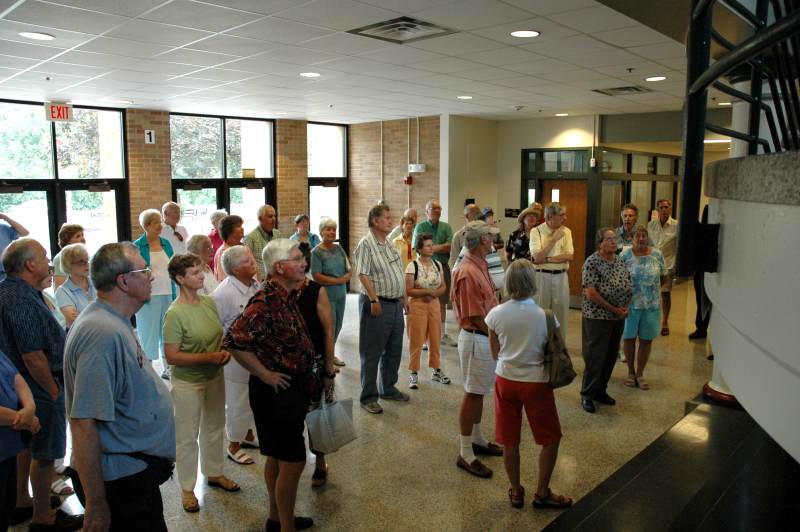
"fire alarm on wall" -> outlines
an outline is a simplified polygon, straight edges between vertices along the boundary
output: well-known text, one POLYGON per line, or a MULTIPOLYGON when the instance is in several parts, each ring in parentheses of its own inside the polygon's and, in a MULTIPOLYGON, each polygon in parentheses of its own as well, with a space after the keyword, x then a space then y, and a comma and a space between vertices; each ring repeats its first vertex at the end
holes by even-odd
POLYGON ((410 175, 408 175, 404 178, 403 183, 406 185, 412 185, 413 183, 413 177, 410 175))

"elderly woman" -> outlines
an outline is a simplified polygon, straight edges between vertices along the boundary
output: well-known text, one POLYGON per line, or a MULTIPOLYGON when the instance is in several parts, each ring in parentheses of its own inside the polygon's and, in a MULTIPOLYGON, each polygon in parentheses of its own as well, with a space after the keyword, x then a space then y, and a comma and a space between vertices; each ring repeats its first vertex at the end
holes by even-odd
POLYGON ((318 235, 309 232, 310 223, 308 214, 298 214, 294 220, 296 231, 288 238, 300 242, 300 249, 306 259, 309 264, 311 252, 320 242, 320 238, 318 235))
MULTIPOLYGON (((551 492, 549 483, 557 458, 559 445, 562 434, 553 392, 544 363, 545 348, 548 337, 546 314, 533 299, 536 289, 536 276, 533 264, 528 259, 520 259, 513 262, 507 270, 504 289, 510 299, 490 311, 485 319, 489 332, 489 342, 493 358, 497 360, 495 384, 495 415, 497 440, 504 446, 503 456, 505 467, 511 486, 508 493, 512 508, 522 508, 525 503, 525 490, 520 481, 520 457, 519 450, 523 407, 526 414, 536 443, 542 446, 539 458, 537 486, 532 505, 537 508, 563 508, 571 505, 573 499, 551 492)), ((560 334, 556 318, 556 334, 560 334)))
POLYGON ((68 279, 55 292, 57 303, 67 322, 67 327, 71 327, 80 312, 96 299, 96 291, 89 279, 89 256, 84 244, 70 244, 63 248, 61 253, 63 271, 68 275, 68 279))
POLYGON ((450 385, 451 379, 445 375, 440 366, 440 352, 441 326, 439 297, 446 289, 442 265, 433 258, 433 234, 423 233, 417 236, 416 247, 419 258, 410 262, 405 269, 405 279, 406 293, 409 297, 407 324, 408 329, 410 358, 409 365, 409 389, 417 389, 419 383, 418 372, 420 368, 420 359, 423 342, 428 344, 428 364, 432 371, 431 381, 450 385))
POLYGON ((228 276, 222 264, 222 254, 228 249, 233 246, 242 244, 242 239, 244 235, 243 220, 239 215, 227 215, 219 222, 219 232, 224 244, 217 249, 214 258, 215 270, 214 270, 217 281, 221 282, 228 276))
POLYGON ((219 233, 219 224, 224 217, 228 215, 225 210, 216 210, 210 216, 210 220, 212 225, 212 229, 207 236, 208 236, 212 243, 213 249, 211 256, 210 266, 213 272, 215 271, 214 266, 215 265, 214 258, 218 249, 224 244, 223 240, 219 233))
POLYGON ((174 253, 171 244, 166 239, 159 237, 162 230, 162 222, 161 213, 154 209, 149 209, 142 212, 139 217, 140 226, 144 230, 144 234, 132 243, 137 246, 147 266, 151 271, 151 297, 136 314, 136 329, 142 348, 150 360, 161 359, 162 369, 161 377, 169 380, 169 370, 164 357, 164 349, 162 335, 165 314, 175 296, 175 288, 170 279, 168 272, 168 263, 174 253))
POLYGON ((596 412, 595 401, 612 406, 617 402, 607 393, 606 388, 615 364, 623 331, 624 320, 628 315, 628 308, 632 295, 632 284, 630 274, 621 258, 616 254, 617 244, 616 232, 613 228, 605 227, 597 232, 595 240, 597 251, 588 257, 584 263, 582 271, 583 300, 582 305, 582 355, 585 365, 581 391, 581 406, 587 412, 592 413, 596 412))
POLYGON ((538 224, 542 214, 542 207, 540 203, 535 203, 523 210, 518 217, 519 228, 510 234, 506 248, 506 256, 509 263, 517 259, 522 258, 530 259, 530 245, 529 240, 531 230, 538 224))
POLYGON ((187 251, 198 256, 201 260, 203 265, 204 283, 200 293, 204 295, 210 295, 219 284, 211 266, 213 259, 213 245, 209 237, 205 235, 197 234, 190 237, 187 242, 187 251))
POLYGON ((628 376, 624 382, 626 386, 639 388, 645 390, 650 388, 649 383, 642 376, 650 354, 652 341, 659 334, 660 314, 660 290, 661 280, 668 272, 661 251, 649 246, 649 236, 646 226, 640 225, 633 230, 633 247, 627 248, 622 252, 621 257, 630 273, 632 282, 633 293, 628 315, 625 321, 623 333, 623 346, 628 367, 628 376), (636 340, 637 336, 639 340, 638 354, 636 350, 636 340))
MULTIPOLYGON (((58 235, 58 239, 59 249, 62 250, 68 245, 78 243, 85 244, 84 229, 81 225, 77 224, 64 223, 60 229, 58 235)), ((67 275, 62 267, 62 254, 61 251, 52 259, 54 271, 54 287, 57 288, 66 281, 67 275)))
MULTIPOLYGON (((314 281, 325 287, 330 304, 332 308, 334 327, 334 346, 342 327, 346 302, 347 284, 351 277, 351 270, 349 261, 343 248, 335 243, 337 227, 336 221, 330 218, 324 218, 320 223, 319 229, 322 236, 322 242, 311 251, 311 271, 314 281)), ((334 364, 338 366, 345 366, 345 362, 339 356, 334 356, 334 364)))
POLYGON ((403 263, 403 270, 405 271, 409 263, 417 259, 417 252, 413 245, 413 234, 416 223, 413 217, 409 216, 402 216, 400 223, 401 233, 391 241, 397 250, 403 263))
POLYGON ((198 456, 198 435, 201 468, 209 486, 229 491, 238 491, 240 486, 223 475, 223 436, 225 420, 225 390, 223 367, 230 359, 230 354, 220 348, 223 334, 223 330, 213 298, 198 293, 204 282, 203 263, 195 254, 174 255, 169 264, 169 275, 179 288, 179 296, 170 306, 164 321, 164 343, 167 360, 171 366, 172 396, 175 407, 176 439, 176 464, 178 481, 182 490, 182 506, 186 512, 198 512, 199 506, 194 490, 197 478, 198 456))

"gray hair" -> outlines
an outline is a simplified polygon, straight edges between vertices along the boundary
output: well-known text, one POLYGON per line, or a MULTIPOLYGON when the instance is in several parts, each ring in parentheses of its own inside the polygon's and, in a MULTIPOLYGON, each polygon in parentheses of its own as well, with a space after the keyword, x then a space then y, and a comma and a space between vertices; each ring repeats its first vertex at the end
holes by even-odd
POLYGON ((70 244, 64 247, 61 252, 61 267, 64 272, 68 274, 71 274, 72 265, 75 260, 82 256, 86 256, 88 260, 88 252, 85 246, 80 243, 73 243, 75 244, 70 244))
POLYGON ((668 199, 664 198, 663 198, 656 200, 656 204, 657 208, 662 203, 668 203, 671 208, 672 204, 672 201, 668 199))
POLYGON ((649 236, 649 232, 646 226, 640 224, 635 227, 633 233, 634 236, 639 233, 643 233, 647 236, 649 236))
POLYGON ((3 267, 7 275, 18 275, 25 271, 25 262, 36 259, 36 248, 35 244, 39 242, 30 237, 24 237, 14 241, 6 247, 2 255, 2 259, 3 267))
POLYGON ((274 213, 275 211, 274 207, 268 204, 265 204, 258 208, 257 213, 257 218, 260 218, 259 219, 266 214, 267 210, 272 210, 274 213))
POLYGON ((473 230, 466 230, 464 234, 464 246, 466 246, 468 250, 472 251, 480 245, 481 237, 485 235, 490 237, 489 233, 473 230))
POLYGON ((390 208, 385 204, 379 203, 370 208, 368 215, 368 227, 372 227, 375 220, 383 216, 384 212, 389 212, 390 208))
POLYGON ((552 216, 557 215, 563 214, 566 209, 567 208, 558 202, 553 202, 546 206, 544 211, 544 215, 546 220, 550 219, 552 216))
POLYGON ((167 202, 162 205, 161 211, 162 217, 164 214, 165 216, 168 211, 177 209, 180 214, 181 209, 180 205, 174 202, 170 201, 171 202, 167 202))
POLYGON ((194 254, 199 255, 199 249, 202 243, 206 243, 211 244, 211 240, 208 236, 201 234, 195 234, 190 237, 187 241, 186 246, 187 251, 194 254))
POLYGON ((132 258, 139 255, 139 250, 136 246, 129 242, 121 242, 119 243, 111 243, 101 246, 91 259, 90 264, 90 275, 91 281, 96 290, 100 292, 109 292, 115 288, 117 277, 132 270, 134 265, 132 258))
POLYGON ((154 209, 147 209, 141 212, 139 216, 139 222, 140 226, 143 230, 147 230, 145 228, 156 220, 161 221, 161 214, 158 210, 154 209))
POLYGON ((425 207, 426 211, 432 209, 434 203, 440 203, 439 200, 435 199, 432 199, 427 202, 425 207))
POLYGON ((626 210, 633 210, 636 214, 638 218, 639 211, 638 208, 635 204, 631 203, 627 203, 621 207, 620 214, 621 214, 626 210))
POLYGON ((471 221, 477 220, 477 216, 481 214, 481 211, 477 204, 471 203, 464 206, 464 216, 471 221))
POLYGON ((272 274, 276 264, 281 261, 288 260, 292 252, 299 247, 299 242, 294 240, 283 238, 278 238, 270 241, 264 248, 262 252, 262 260, 267 274, 272 274))
POLYGON ((329 217, 325 217, 320 221, 319 228, 320 233, 325 229, 333 227, 335 230, 338 226, 337 222, 333 219, 329 217))
POLYGON ((522 258, 516 260, 510 264, 506 271, 504 279, 504 290, 509 297, 516 300, 523 300, 531 298, 537 291, 537 287, 535 269, 534 265, 527 259, 522 258))
POLYGON ((611 232, 616 234, 615 228, 609 227, 602 227, 596 232, 595 239, 595 246, 598 250, 603 241, 607 232, 611 232))
POLYGON ((249 248, 243 245, 236 245, 229 248, 222 253, 221 260, 222 267, 225 273, 229 276, 234 276, 234 270, 238 267, 247 259, 249 248))
POLYGON ((227 212, 224 210, 216 210, 210 215, 210 219, 212 226, 216 228, 221 220, 226 216, 227 216, 227 212))

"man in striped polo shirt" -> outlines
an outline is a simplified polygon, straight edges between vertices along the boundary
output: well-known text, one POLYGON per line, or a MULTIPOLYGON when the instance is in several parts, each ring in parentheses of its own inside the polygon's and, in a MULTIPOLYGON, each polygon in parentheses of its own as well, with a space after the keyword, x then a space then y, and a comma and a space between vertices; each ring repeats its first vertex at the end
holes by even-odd
POLYGON ((400 391, 396 386, 401 358, 404 329, 405 283, 401 259, 395 247, 386 237, 394 227, 389 207, 384 204, 378 204, 371 208, 368 215, 369 232, 360 241, 353 253, 355 269, 363 288, 359 301, 360 318, 359 341, 362 392, 360 398, 361 406, 370 413, 380 414, 383 410, 377 399, 408 401, 410 396, 400 391), (377 382, 379 367, 382 372, 377 382))

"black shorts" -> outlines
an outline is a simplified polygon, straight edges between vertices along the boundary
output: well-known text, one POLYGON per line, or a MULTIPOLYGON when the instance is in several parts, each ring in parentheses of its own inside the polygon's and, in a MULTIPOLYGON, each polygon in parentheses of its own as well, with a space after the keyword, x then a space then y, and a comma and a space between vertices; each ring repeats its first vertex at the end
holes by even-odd
POLYGON ((259 441, 261 454, 288 462, 306 462, 306 449, 303 434, 306 414, 310 403, 304 377, 294 377, 287 389, 276 392, 273 387, 266 384, 252 375, 249 382, 249 397, 259 441))

